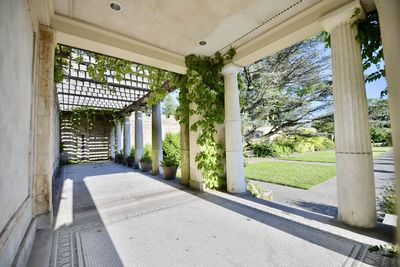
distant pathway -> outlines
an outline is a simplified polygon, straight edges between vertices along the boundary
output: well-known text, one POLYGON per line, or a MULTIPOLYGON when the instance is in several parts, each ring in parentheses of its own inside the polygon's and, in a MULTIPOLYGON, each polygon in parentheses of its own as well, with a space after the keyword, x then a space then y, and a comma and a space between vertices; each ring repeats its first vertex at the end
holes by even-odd
MULTIPOLYGON (((274 201, 279 202, 315 212, 333 216, 337 216, 337 200, 336 177, 329 180, 308 190, 306 190, 264 182, 256 181, 252 181, 252 183, 256 183, 269 190, 272 190, 274 201)), ((376 196, 379 197, 382 192, 384 187, 394 183, 393 151, 389 151, 374 159, 374 168, 376 192, 376 196)), ((268 159, 268 161, 285 162, 311 164, 335 165, 335 163, 321 163, 309 162, 291 161, 275 159, 268 159)), ((257 162, 266 161, 266 159, 255 158, 249 162, 257 162)))

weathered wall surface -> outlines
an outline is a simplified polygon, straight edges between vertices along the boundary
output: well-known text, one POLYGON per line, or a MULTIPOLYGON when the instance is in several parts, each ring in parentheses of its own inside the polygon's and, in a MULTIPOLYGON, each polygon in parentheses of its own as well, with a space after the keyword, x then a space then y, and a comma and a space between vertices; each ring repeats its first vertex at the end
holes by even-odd
POLYGON ((33 64, 34 50, 34 35, 32 27, 31 17, 26 6, 26 1, 20 0, 5 0, 0 2, 0 90, 1 94, 0 103, 0 152, 2 156, 0 160, 0 208, 1 212, 0 221, 0 266, 8 266, 12 263, 32 218, 32 211, 30 195, 31 189, 31 179, 33 174, 32 165, 33 142, 32 137, 32 129, 34 117, 32 117, 34 84, 33 64))
MULTIPOLYGON (((42 159, 49 167, 50 180, 58 166, 58 157, 59 153, 58 142, 58 106, 54 97, 51 101, 38 101, 38 96, 42 93, 39 89, 40 74, 46 76, 40 69, 40 41, 39 18, 47 11, 43 8, 44 1, 8 0, 1 0, 0 5, 0 122, 0 152, 2 156, 0 164, 0 267, 13 265, 22 266, 26 265, 38 223, 36 219, 34 183, 37 170, 38 151, 41 146, 37 142, 37 136, 41 134, 44 128, 49 133, 46 140, 41 141, 50 148, 47 157, 42 159), (46 112, 53 114, 46 121, 37 119, 46 112)), ((45 81, 48 88, 52 89, 52 78, 45 81)), ((51 203, 51 195, 46 201, 51 203)), ((47 204, 47 213, 51 206, 47 204)), ((50 89, 47 93, 55 93, 50 89)))

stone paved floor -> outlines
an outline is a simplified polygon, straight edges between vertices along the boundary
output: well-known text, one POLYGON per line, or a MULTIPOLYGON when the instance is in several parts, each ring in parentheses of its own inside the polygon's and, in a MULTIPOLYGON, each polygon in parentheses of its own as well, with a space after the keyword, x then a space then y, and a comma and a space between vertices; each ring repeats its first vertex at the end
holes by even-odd
MULTIPOLYGON (((299 189, 291 187, 256 181, 252 181, 273 192, 273 197, 274 201, 282 203, 331 216, 337 216, 337 201, 336 178, 334 178, 308 190, 299 189)), ((376 192, 376 196, 379 197, 386 185, 394 184, 393 150, 382 155, 374 160, 374 168, 376 192)), ((317 163, 316 164, 335 165, 334 163, 317 163)), ((294 162, 299 163, 298 161, 284 161, 292 163, 294 162)), ((254 162, 258 162, 262 159, 255 159, 254 162)), ((305 164, 315 164, 315 163, 310 163, 305 162, 305 164)))
POLYGON ((63 170, 63 185, 58 214, 55 219, 54 237, 50 266, 239 266, 395 266, 391 259, 367 252, 368 245, 385 243, 375 235, 366 235, 350 231, 331 222, 328 217, 320 218, 315 214, 300 210, 296 212, 269 205, 274 203, 255 199, 245 195, 232 195, 220 192, 195 192, 182 187, 173 182, 166 182, 160 178, 144 174, 113 163, 97 163, 65 166, 63 170))

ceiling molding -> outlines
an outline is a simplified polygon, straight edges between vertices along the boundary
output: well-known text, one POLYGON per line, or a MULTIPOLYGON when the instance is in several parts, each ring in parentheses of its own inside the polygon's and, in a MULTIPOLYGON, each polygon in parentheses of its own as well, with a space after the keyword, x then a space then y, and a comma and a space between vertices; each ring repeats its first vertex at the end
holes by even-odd
POLYGON ((51 26, 56 32, 56 41, 59 43, 87 50, 94 52, 112 56, 155 67, 182 74, 186 73, 186 68, 184 60, 184 56, 141 42, 123 35, 95 26, 89 23, 73 19, 56 14, 51 19, 51 26))
POLYGON ((319 22, 319 19, 328 13, 346 4, 355 1, 353 0, 323 0, 285 21, 256 38, 237 48, 237 53, 234 59, 234 63, 242 66, 246 66, 274 53, 315 35, 323 30, 322 26, 319 22))

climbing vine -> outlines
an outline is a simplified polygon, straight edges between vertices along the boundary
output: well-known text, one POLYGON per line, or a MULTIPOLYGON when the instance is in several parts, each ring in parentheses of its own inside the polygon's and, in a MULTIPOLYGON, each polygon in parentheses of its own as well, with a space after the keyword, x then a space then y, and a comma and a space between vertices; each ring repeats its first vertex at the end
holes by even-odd
MULTIPOLYGON (((356 38, 359 42, 361 46, 361 52, 363 63, 363 69, 366 70, 373 66, 377 69, 369 74, 365 75, 365 82, 372 82, 376 80, 386 76, 384 65, 381 63, 384 59, 378 13, 377 9, 369 12, 363 17, 360 16, 361 10, 357 8, 352 16, 352 27, 356 27, 358 31, 357 32, 356 38)), ((323 35, 325 42, 326 46, 330 48, 330 34, 324 31, 323 35)), ((387 95, 387 88, 384 88, 381 93, 381 95, 387 95)))
POLYGON ((118 120, 122 120, 123 118, 118 110, 104 109, 96 109, 84 107, 78 107, 80 108, 75 108, 70 111, 63 111, 61 114, 62 117, 66 117, 70 116, 71 124, 73 130, 78 131, 82 125, 87 125, 88 129, 92 129, 94 124, 96 120, 108 121, 111 125, 115 125, 118 120))
POLYGON ((224 146, 215 140, 216 126, 224 122, 224 87, 223 78, 221 71, 225 63, 232 60, 236 52, 232 47, 224 56, 218 52, 212 57, 190 55, 185 58, 187 69, 186 78, 184 87, 180 87, 181 91, 179 96, 180 106, 177 111, 177 115, 181 122, 188 124, 188 115, 198 115, 199 119, 191 125, 190 130, 195 131, 199 133, 197 143, 202 149, 196 156, 195 160, 199 169, 202 172, 207 188, 221 188, 226 186, 226 178, 220 176, 224 169, 223 159, 224 157, 224 146))
POLYGON ((171 87, 176 81, 180 75, 153 67, 133 63, 133 62, 87 51, 73 48, 61 45, 57 45, 55 51, 54 82, 58 83, 62 82, 66 75, 65 70, 69 68, 74 61, 80 63, 84 62, 84 58, 90 57, 95 60, 90 62, 85 61, 87 64, 87 71, 91 78, 92 79, 102 84, 103 88, 113 91, 113 87, 108 87, 108 71, 111 71, 111 73, 117 81, 122 81, 127 74, 132 74, 138 77, 142 77, 148 80, 150 92, 149 98, 147 101, 148 105, 153 105, 161 102, 170 91, 176 88, 171 87))

